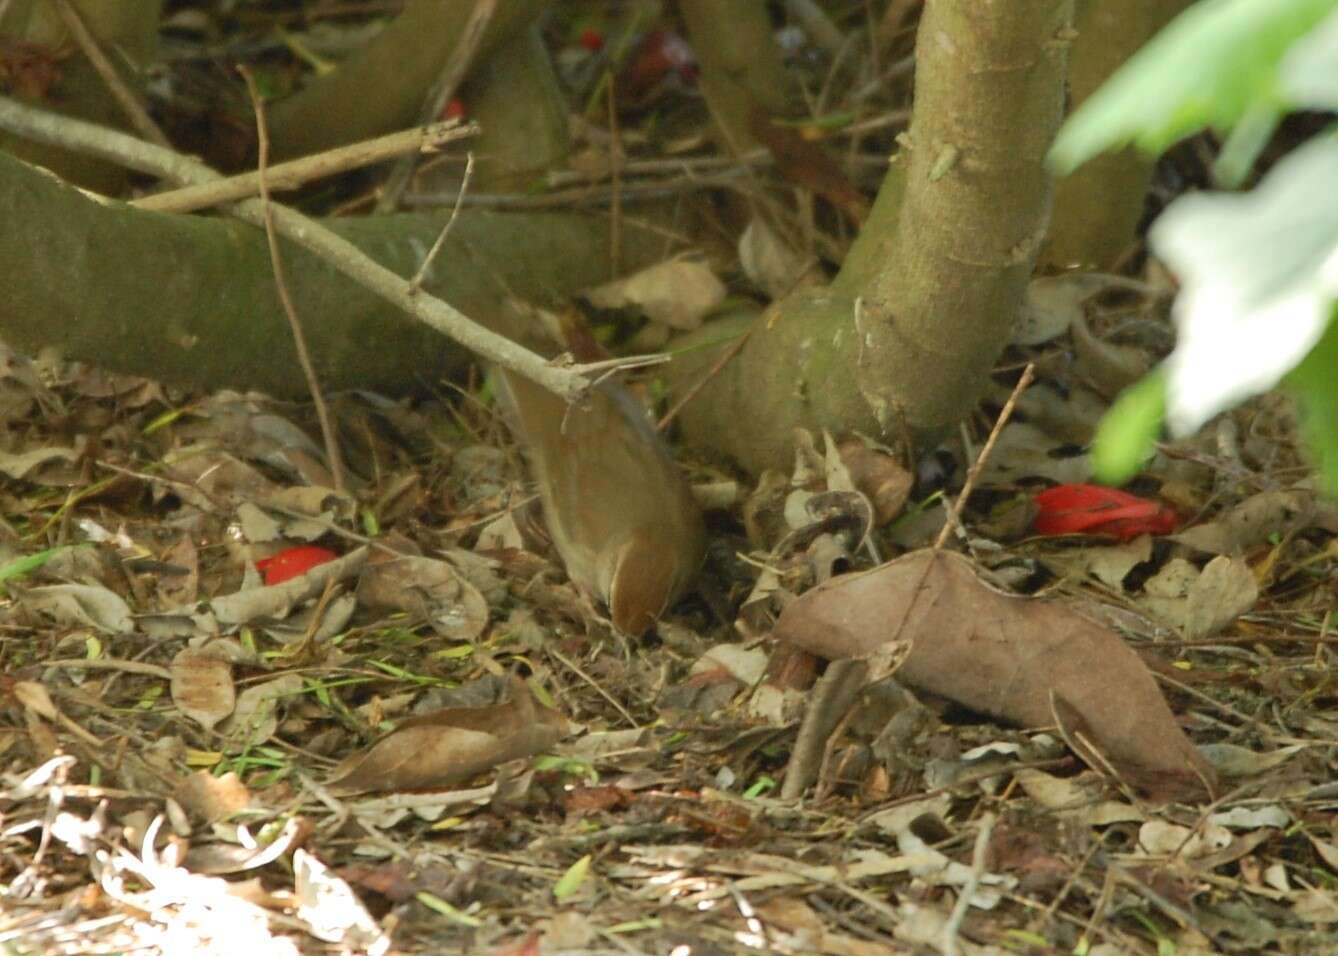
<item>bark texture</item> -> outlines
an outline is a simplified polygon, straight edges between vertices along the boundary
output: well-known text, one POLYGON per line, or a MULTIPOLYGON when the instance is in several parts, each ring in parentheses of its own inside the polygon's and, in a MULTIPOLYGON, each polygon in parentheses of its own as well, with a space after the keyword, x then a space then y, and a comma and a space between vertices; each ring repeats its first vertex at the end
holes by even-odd
POLYGON ((1043 162, 1062 116, 1071 3, 1066 0, 934 0, 926 4, 917 39, 916 101, 904 149, 906 183, 892 260, 865 293, 865 308, 855 314, 859 384, 883 427, 934 433, 952 427, 978 401, 984 382, 1009 336, 1048 223, 1052 182, 1043 162))
MULTIPOLYGON (((62 18, 47 0, 11 0, 0 21, 0 31, 35 45, 51 55, 68 54, 56 66, 58 79, 44 97, 19 97, 24 103, 120 129, 129 129, 105 83, 74 43, 62 18)), ((121 67, 118 74, 132 90, 139 89, 141 75, 156 58, 161 0, 71 0, 105 55, 121 67)), ((111 164, 61 148, 0 135, 0 150, 47 168, 73 183, 106 194, 120 193, 126 181, 126 171, 111 164)))
MULTIPOLYGON (((787 464, 793 427, 867 432, 897 442, 926 443, 937 439, 969 411, 985 388, 989 372, 1007 340, 1044 234, 1051 187, 1043 160, 1061 117, 1071 2, 1065 0, 928 0, 917 44, 916 99, 911 127, 857 243, 830 289, 802 291, 783 300, 757 320, 737 356, 708 381, 682 415, 684 434, 691 442, 753 470, 787 464)), ((703 333, 684 341, 684 360, 674 372, 679 392, 698 384, 727 345, 709 341, 742 334, 744 319, 703 333)))
MULTIPOLYGON (((1043 265, 1055 269, 1110 269, 1134 241, 1145 207, 1145 199, 1155 163, 1130 148, 1097 156, 1056 184, 1054 208, 1050 230, 1041 256, 1043 265)), ((1104 0, 1077 0, 1074 23, 1078 34, 1072 49, 1069 86, 1072 109, 1080 105, 1135 52, 1193 0, 1125 0, 1117 4, 1104 0)))
MULTIPOLYGON (((409 0, 403 12, 366 46, 343 62, 336 71, 317 79, 301 91, 276 104, 271 113, 272 145, 276 161, 403 129, 416 123, 427 92, 448 60, 469 17, 472 5, 464 0, 409 0)), ((550 0, 505 0, 499 3, 476 53, 479 61, 520 32, 548 6, 550 0)))
MULTIPOLYGON (((233 220, 145 212, 117 202, 97 201, 45 172, 0 153, 0 222, 23 223, 24 229, 0 229, 0 274, 6 275, 4 296, 0 296, 0 339, 29 353, 55 346, 68 356, 118 371, 203 387, 255 388, 289 398, 305 395, 286 321, 280 311, 262 231, 233 220)), ((568 212, 533 214, 465 212, 458 218, 426 286, 475 320, 522 341, 529 337, 517 314, 503 305, 511 297, 551 306, 606 278, 609 250, 604 217, 568 212)), ((290 290, 299 305, 321 382, 329 389, 368 388, 394 395, 420 391, 470 360, 458 346, 361 288, 300 248, 281 240, 290 290)), ((413 275, 446 216, 405 214, 333 221, 331 226, 382 264, 406 276, 413 275)), ((647 264, 663 254, 663 237, 626 224, 621 249, 630 267, 647 264)))

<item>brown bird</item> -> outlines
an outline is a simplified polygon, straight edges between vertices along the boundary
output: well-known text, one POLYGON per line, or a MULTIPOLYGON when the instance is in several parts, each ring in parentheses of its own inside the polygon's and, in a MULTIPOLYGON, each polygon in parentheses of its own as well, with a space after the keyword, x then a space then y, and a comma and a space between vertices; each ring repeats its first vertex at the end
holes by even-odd
POLYGON ((594 389, 585 407, 570 406, 561 398, 517 374, 500 371, 500 390, 511 411, 539 489, 549 532, 573 582, 609 607, 611 621, 620 632, 639 637, 689 587, 704 554, 705 535, 700 509, 667 449, 626 390, 612 382, 594 389))

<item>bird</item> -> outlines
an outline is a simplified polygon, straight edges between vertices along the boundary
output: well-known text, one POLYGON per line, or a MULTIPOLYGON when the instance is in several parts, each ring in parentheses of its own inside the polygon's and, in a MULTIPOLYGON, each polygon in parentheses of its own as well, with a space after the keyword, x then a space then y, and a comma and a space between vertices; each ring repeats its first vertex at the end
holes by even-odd
POLYGON ((614 629, 630 637, 640 637, 689 589, 703 560, 706 539, 702 514, 688 484, 665 445, 627 389, 615 380, 595 385, 584 402, 575 405, 515 372, 498 370, 499 392, 523 447, 542 502, 546 527, 571 580, 577 587, 606 606, 614 629))

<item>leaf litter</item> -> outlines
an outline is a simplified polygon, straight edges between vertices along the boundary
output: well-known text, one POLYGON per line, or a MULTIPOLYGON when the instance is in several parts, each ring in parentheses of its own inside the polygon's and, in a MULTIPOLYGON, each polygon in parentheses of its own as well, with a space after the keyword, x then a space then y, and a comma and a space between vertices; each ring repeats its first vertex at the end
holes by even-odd
MULTIPOLYGON (((959 480, 911 472, 896 452, 860 438, 797 435, 794 471, 765 475, 715 522, 721 544, 700 591, 643 643, 621 644, 552 558, 516 454, 488 410, 341 396, 337 415, 360 487, 336 495, 307 411, 250 395, 185 396, 151 383, 0 353, 0 397, 13 433, 0 455, 4 508, 0 767, 0 945, 20 951, 305 952, 769 952, 866 955, 940 950, 951 932, 960 952, 1325 953, 1338 949, 1332 697, 1334 511, 1301 480, 1291 411, 1266 398, 1222 418, 1201 438, 1161 446, 1139 491, 1190 518, 1186 529, 1113 546, 1103 537, 1028 538, 1036 490, 1089 477, 1083 448, 1108 395, 1160 354, 1128 331, 1151 323, 1101 299, 1130 281, 1095 275, 1038 280, 1024 356, 1048 363, 990 460, 951 551, 927 551, 959 480), (854 686, 821 742, 819 784, 801 801, 777 799, 798 724, 827 659, 865 661, 875 679, 854 686), (267 585, 257 567, 286 548, 318 544, 340 557, 267 585), (79 425, 113 423, 96 445, 79 425)), ((706 266, 681 260, 615 290, 617 304, 689 326, 723 294, 706 266), (663 279, 688 274, 696 294, 690 310, 664 304, 663 279)), ((748 279, 774 295, 809 262, 758 221, 742 258, 748 279)), ((807 156, 785 141, 785 175, 798 182, 807 156)), ((849 183, 809 182, 839 202, 849 183)), ((737 476, 703 473, 702 484, 729 485, 737 476)), ((948 445, 960 473, 972 449, 948 445)))
MULTIPOLYGON (((5 609, 4 833, 10 849, 0 940, 39 940, 51 951, 77 951, 91 939, 182 941, 204 953, 225 933, 263 952, 299 952, 318 939, 361 953, 432 938, 573 953, 614 929, 641 952, 693 940, 732 947, 757 919, 759 943, 782 952, 895 953, 943 933, 951 903, 968 890, 968 941, 1018 932, 1076 940, 1101 894, 1120 905, 1094 927, 1096 944, 1141 951, 1150 924, 1192 952, 1328 944, 1336 847, 1327 743, 1338 728, 1324 713, 1333 542, 1325 505, 1303 486, 1269 486, 1266 473, 1209 502, 1174 501, 1199 519, 1177 532, 1114 545, 1098 537, 1026 538, 1028 523, 989 520, 1011 500, 1032 497, 1010 477, 986 484, 969 514, 1004 537, 967 536, 974 557, 922 548, 942 517, 891 451, 862 440, 800 435, 792 474, 764 476, 737 509, 736 557, 710 566, 739 615, 721 625, 700 599, 678 609, 649 643, 621 646, 590 602, 570 587, 543 539, 517 457, 485 411, 435 434, 427 409, 393 411, 414 427, 359 430, 382 476, 343 502, 277 453, 296 411, 249 396, 225 416, 177 417, 184 431, 140 429, 174 394, 123 411, 125 443, 104 443, 97 464, 122 476, 114 496, 98 488, 57 523, 47 485, 32 479, 5 489, 13 563, 5 609), (774 798, 821 659, 865 658, 874 671, 823 744, 820 788, 804 803, 774 798), (293 545, 340 555, 266 586, 255 565, 293 545), (987 809, 999 817, 979 869, 969 851, 987 809), (97 898, 51 924, 56 902, 82 887, 97 898), (899 537, 914 533, 922 547, 885 563, 899 537), (1284 703, 1274 723, 1253 716, 1269 697, 1284 703), (264 442, 243 424, 246 414, 265 416, 264 442), (381 527, 376 540, 354 530, 359 514, 381 527)), ((343 421, 379 420, 387 407, 344 398, 343 421)), ((46 397, 76 407, 89 399, 70 386, 46 397)))

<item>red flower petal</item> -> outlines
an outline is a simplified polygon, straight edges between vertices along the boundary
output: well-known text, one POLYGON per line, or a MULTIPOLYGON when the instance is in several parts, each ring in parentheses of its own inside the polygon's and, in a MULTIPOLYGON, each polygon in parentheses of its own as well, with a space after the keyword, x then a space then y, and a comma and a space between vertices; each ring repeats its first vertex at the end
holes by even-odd
POLYGON ((337 554, 325 548, 311 545, 289 547, 269 557, 256 561, 256 567, 260 571, 267 586, 276 585, 307 572, 314 567, 338 558, 337 554))
POLYGON ((1037 494, 1034 499, 1039 510, 1033 526, 1037 533, 1048 536, 1082 533, 1111 536, 1122 542, 1144 533, 1165 534, 1175 530, 1179 524, 1179 517, 1174 511, 1159 503, 1112 488, 1083 484, 1071 484, 1052 487, 1037 494))
POLYGON ((598 52, 604 47, 604 36, 597 28, 586 26, 580 33, 578 40, 579 45, 589 52, 594 53, 598 52))

